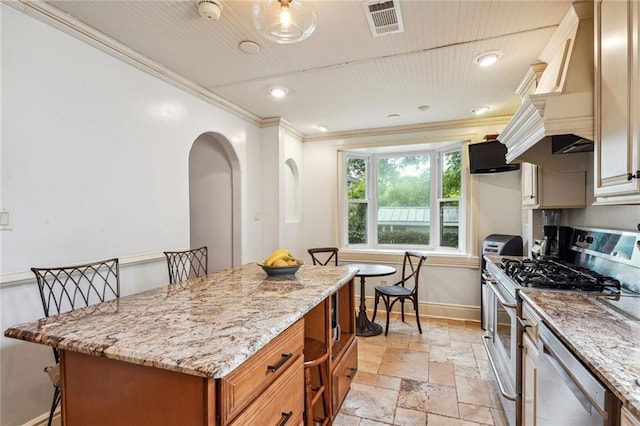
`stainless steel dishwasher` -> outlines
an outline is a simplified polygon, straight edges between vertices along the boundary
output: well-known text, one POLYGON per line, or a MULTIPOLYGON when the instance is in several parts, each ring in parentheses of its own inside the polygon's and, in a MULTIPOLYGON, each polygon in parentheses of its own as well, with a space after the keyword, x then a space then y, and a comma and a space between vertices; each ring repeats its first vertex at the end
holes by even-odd
POLYGON ((618 424, 620 404, 616 397, 608 390, 554 334, 544 323, 540 322, 538 333, 539 338, 538 379, 536 421, 536 426, 582 426, 601 425, 613 426, 618 424))

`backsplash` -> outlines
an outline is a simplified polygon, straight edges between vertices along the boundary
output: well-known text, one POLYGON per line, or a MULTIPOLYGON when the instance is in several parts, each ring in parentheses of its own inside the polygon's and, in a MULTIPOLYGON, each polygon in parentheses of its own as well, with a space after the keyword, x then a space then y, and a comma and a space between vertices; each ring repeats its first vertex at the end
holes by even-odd
POLYGON ((567 209, 563 212, 568 215, 568 223, 572 226, 612 229, 620 229, 634 231, 638 230, 637 226, 640 224, 640 205, 624 205, 622 206, 590 206, 583 209, 567 209))

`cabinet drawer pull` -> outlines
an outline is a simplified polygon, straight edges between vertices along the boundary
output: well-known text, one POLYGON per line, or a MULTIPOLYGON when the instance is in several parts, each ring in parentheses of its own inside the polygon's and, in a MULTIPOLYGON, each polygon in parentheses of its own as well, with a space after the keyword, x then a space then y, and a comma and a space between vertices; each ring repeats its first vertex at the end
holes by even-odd
POLYGON ((627 180, 630 181, 633 179, 640 179, 640 170, 638 170, 634 173, 627 173, 627 180))
POLYGON ((292 416, 293 415, 293 411, 289 411, 288 413, 286 412, 282 412, 282 419, 280 423, 279 422, 279 426, 284 426, 292 416))
POLYGON ((350 368, 350 374, 346 374, 348 375, 346 377, 351 380, 354 378, 356 373, 357 373, 358 369, 356 368, 350 368))
POLYGON ((290 354, 281 354, 281 360, 275 365, 269 365, 267 366, 268 370, 272 373, 276 371, 286 363, 293 355, 293 353, 288 353, 290 354))

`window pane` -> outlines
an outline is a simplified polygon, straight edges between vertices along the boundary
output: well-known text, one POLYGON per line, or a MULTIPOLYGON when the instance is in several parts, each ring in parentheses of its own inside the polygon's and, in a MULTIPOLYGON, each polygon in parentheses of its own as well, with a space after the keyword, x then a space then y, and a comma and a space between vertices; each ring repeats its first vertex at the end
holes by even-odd
POLYGON ((461 151, 446 152, 443 156, 442 198, 460 198, 461 192, 461 151))
POLYGON ((367 216, 367 209, 368 205, 365 203, 349 203, 348 208, 348 244, 367 244, 367 224, 366 220, 367 216))
POLYGON ((347 158, 347 200, 366 200, 366 160, 359 158, 347 158))
POLYGON ((425 245, 429 244, 430 228, 430 159, 428 155, 421 155, 417 156, 402 156, 377 159, 377 166, 378 236, 378 244, 416 244, 425 245))
POLYGON ((441 231, 440 240, 440 246, 447 247, 458 248, 459 242, 459 201, 448 201, 440 203, 440 227, 441 231))

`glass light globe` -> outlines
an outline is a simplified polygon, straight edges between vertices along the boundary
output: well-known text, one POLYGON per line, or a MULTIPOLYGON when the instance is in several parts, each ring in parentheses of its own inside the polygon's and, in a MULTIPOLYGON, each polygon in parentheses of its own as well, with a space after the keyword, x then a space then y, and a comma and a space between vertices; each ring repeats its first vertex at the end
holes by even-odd
POLYGON ((285 44, 298 42, 304 40, 310 36, 316 28, 317 20, 317 16, 313 10, 298 0, 257 0, 253 7, 253 24, 263 37, 278 43, 285 44))

